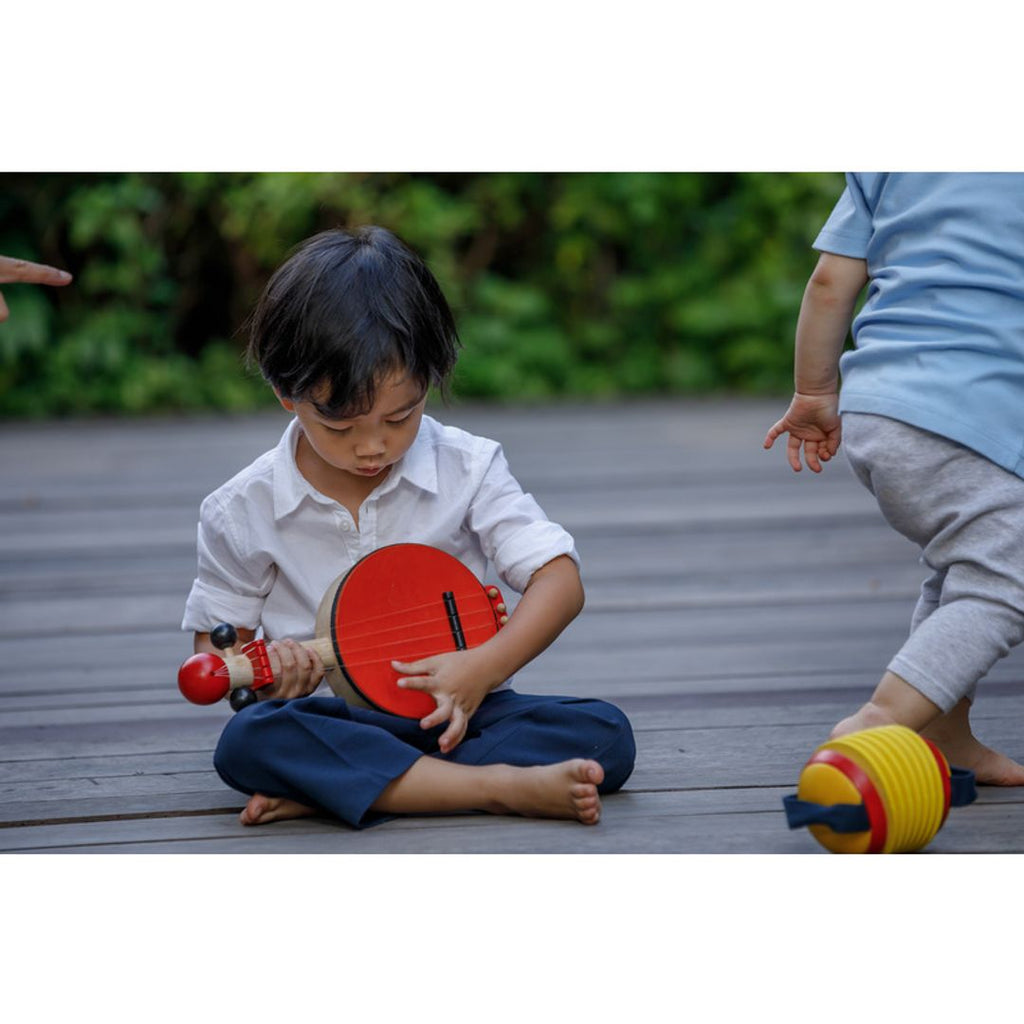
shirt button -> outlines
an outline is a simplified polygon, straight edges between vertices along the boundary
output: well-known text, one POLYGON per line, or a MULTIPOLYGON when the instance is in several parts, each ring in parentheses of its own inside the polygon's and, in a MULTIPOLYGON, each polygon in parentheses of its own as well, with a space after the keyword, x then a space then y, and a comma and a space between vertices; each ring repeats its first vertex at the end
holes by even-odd
POLYGON ((346 520, 341 522, 341 530, 344 532, 350 532, 351 526, 349 522, 346 520))

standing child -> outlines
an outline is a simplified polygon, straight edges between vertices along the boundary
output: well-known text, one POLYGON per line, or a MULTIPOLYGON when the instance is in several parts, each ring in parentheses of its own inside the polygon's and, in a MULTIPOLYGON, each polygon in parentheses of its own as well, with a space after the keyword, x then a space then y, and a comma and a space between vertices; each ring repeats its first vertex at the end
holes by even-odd
POLYGON ((765 448, 788 432, 788 460, 795 472, 801 469, 800 452, 814 473, 838 452, 841 435, 849 461, 892 527, 919 545, 930 576, 924 581, 907 641, 892 660, 869 701, 833 729, 833 736, 895 721, 934 739, 951 762, 974 770, 980 783, 1024 786, 1024 766, 982 745, 972 734, 968 716, 977 683, 1024 635, 1024 174, 847 174, 847 187, 813 246, 822 253, 806 289, 796 329, 795 394, 785 415, 767 433, 765 448), (854 305, 865 284, 870 284, 862 312, 853 320, 854 305), (840 356, 852 321, 855 349, 840 356))
POLYGON ((242 710, 224 727, 214 762, 225 783, 251 796, 240 818, 248 826, 325 811, 359 827, 388 815, 478 811, 599 821, 600 795, 620 788, 632 770, 635 748, 629 722, 617 708, 598 700, 518 694, 507 680, 553 641, 584 606, 574 541, 515 482, 499 444, 441 424, 423 413, 430 385, 444 387, 456 361, 457 336, 450 309, 427 266, 393 234, 377 226, 352 232, 328 231, 305 242, 272 276, 254 314, 249 352, 287 411, 295 414, 279 444, 208 497, 201 506, 198 540, 199 570, 187 602, 182 629, 195 631, 195 651, 213 651, 208 631, 221 620, 235 625, 242 643, 263 629, 277 681, 267 698, 242 710), (437 708, 420 722, 350 705, 336 696, 311 696, 323 677, 323 663, 295 639, 312 636, 318 604, 332 581, 371 550, 398 542, 428 543, 458 558, 480 578, 489 559, 505 585, 523 594, 505 626, 486 644, 395 666, 407 686, 433 695, 437 708))

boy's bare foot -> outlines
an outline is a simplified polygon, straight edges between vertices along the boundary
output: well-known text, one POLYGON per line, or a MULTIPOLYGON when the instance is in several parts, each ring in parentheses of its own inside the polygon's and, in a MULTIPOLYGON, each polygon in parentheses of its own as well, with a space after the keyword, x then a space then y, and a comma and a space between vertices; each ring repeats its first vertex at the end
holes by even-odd
POLYGON ((986 746, 972 736, 965 742, 950 743, 927 735, 940 749, 951 766, 969 769, 973 772, 977 783, 998 786, 1024 786, 1024 767, 1010 758, 986 746))
POLYGON ((864 729, 893 724, 901 724, 918 732, 938 718, 942 713, 940 708, 903 679, 890 671, 886 671, 871 697, 857 712, 837 723, 829 737, 834 738, 864 729))
POLYGON ((604 770, 597 761, 577 759, 542 766, 486 765, 463 765, 424 755, 384 789, 372 805, 373 810, 388 814, 449 814, 477 810, 491 813, 577 820, 585 824, 596 824, 600 818, 601 806, 597 788, 604 779, 604 770))
POLYGON ((267 797, 261 794, 254 794, 250 799, 240 815, 241 824, 249 826, 264 824, 275 821, 314 815, 318 813, 316 809, 289 799, 267 797))
POLYGON ((861 707, 856 713, 842 720, 832 729, 829 738, 833 739, 865 729, 887 725, 896 724, 892 716, 876 705, 869 702, 861 707))
MULTIPOLYGON (((951 766, 968 769, 975 773, 976 783, 1001 786, 1024 786, 1024 767, 1010 758, 982 744, 972 733, 968 717, 970 704, 965 698, 950 711, 936 718, 919 731, 921 735, 935 743, 951 766)), ((861 707, 855 714, 839 722, 831 732, 830 738, 836 738, 859 730, 896 723, 893 717, 870 701, 861 707)))
POLYGON ((601 805, 597 787, 604 779, 604 771, 598 761, 575 759, 557 764, 522 768, 515 767, 503 772, 495 791, 495 809, 501 812, 536 817, 575 819, 590 826, 600 820, 601 805))
POLYGON ((943 753, 950 765, 974 771, 976 783, 1000 786, 1024 786, 1024 767, 1006 756, 984 745, 974 736, 969 723, 969 703, 965 698, 949 712, 943 715, 921 731, 921 735, 935 743, 943 753))

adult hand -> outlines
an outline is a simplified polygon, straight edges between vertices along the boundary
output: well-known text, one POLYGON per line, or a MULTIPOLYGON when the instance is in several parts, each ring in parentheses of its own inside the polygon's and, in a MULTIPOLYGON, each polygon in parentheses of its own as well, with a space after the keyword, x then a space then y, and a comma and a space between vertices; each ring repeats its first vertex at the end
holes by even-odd
MULTIPOLYGON (((62 270, 49 266, 0 255, 0 284, 15 283, 29 283, 53 286, 65 286, 72 280, 72 275, 62 270)), ((0 292, 0 323, 9 317, 9 310, 0 292)))

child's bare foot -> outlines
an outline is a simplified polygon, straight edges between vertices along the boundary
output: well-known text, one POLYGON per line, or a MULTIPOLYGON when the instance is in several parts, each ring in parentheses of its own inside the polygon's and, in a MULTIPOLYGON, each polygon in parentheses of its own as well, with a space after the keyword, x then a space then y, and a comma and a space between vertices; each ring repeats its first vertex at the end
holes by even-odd
POLYGON ((852 715, 842 720, 832 729, 829 738, 833 739, 865 729, 887 725, 896 724, 893 717, 873 703, 868 702, 852 715))
POLYGON ((1001 786, 1024 786, 1024 767, 1006 756, 984 745, 974 736, 969 723, 969 702, 965 699, 946 714, 937 719, 922 731, 921 735, 935 743, 943 753, 950 765, 968 769, 974 772, 976 781, 981 784, 1001 786))
POLYGON ((241 824, 249 826, 264 824, 274 821, 308 816, 317 814, 316 809, 289 799, 267 797, 261 794, 254 794, 250 799, 240 815, 241 824))
MULTIPOLYGON (((1006 756, 982 744, 972 733, 968 717, 970 704, 965 698, 950 711, 934 719, 919 731, 921 735, 935 743, 950 765, 971 770, 979 784, 1003 786, 1024 786, 1024 767, 1006 756)), ((870 701, 861 707, 855 714, 839 722, 829 736, 833 739, 859 730, 896 723, 894 717, 870 701)))
POLYGON ((856 731, 885 725, 900 724, 919 732, 943 713, 940 708, 903 679, 890 671, 886 671, 871 697, 858 711, 838 723, 829 736, 833 739, 856 731))
POLYGON ((599 763, 591 760, 576 759, 551 765, 509 769, 502 777, 495 791, 495 803, 500 811, 534 817, 576 819, 585 824, 596 824, 600 818, 601 806, 597 786, 603 781, 604 771, 599 763))
POLYGON ((949 743, 928 735, 944 755, 951 766, 969 769, 974 772, 976 783, 1000 786, 1024 786, 1024 767, 1010 758, 986 746, 972 736, 966 742, 949 743))

